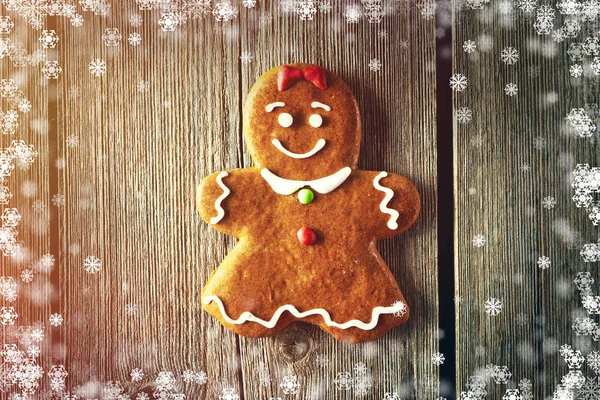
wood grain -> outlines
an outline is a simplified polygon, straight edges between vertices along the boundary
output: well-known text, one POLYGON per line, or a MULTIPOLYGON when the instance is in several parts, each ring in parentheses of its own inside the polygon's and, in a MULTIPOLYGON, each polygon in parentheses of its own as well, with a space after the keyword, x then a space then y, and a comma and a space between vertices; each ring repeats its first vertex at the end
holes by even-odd
POLYGON ((209 380, 206 386, 186 385, 180 388, 189 398, 216 399, 224 387, 232 387, 245 399, 284 396, 279 386, 284 376, 297 375, 301 386, 297 398, 336 399, 343 395, 332 382, 337 372, 351 372, 355 362, 366 362, 372 373, 374 399, 389 391, 428 399, 437 396, 437 369, 429 359, 437 349, 436 143, 435 112, 435 63, 434 21, 424 21, 414 6, 385 17, 383 24, 346 24, 338 9, 335 16, 318 14, 312 23, 282 13, 275 2, 259 2, 257 9, 241 9, 236 20, 220 24, 211 19, 191 20, 171 34, 159 31, 157 13, 143 12, 142 44, 136 48, 125 43, 128 33, 135 31, 126 20, 137 10, 134 2, 122 2, 105 18, 90 17, 79 29, 60 19, 56 25, 62 40, 59 55, 64 72, 58 83, 58 155, 66 159, 66 166, 58 172, 67 203, 60 219, 60 301, 67 321, 63 330, 74 385, 91 380, 127 380, 130 370, 140 366, 148 375, 139 385, 146 388, 159 371, 207 370, 209 380), (241 110, 243 99, 257 77, 272 66, 297 61, 313 62, 338 72, 354 90, 363 114, 364 130, 361 167, 404 174, 414 181, 423 196, 423 215, 406 234, 379 244, 413 311, 409 322, 373 344, 341 345, 315 327, 299 323, 274 338, 254 340, 234 336, 200 309, 200 293, 209 275, 234 244, 234 240, 218 233, 201 222, 194 208, 194 188, 201 178, 214 171, 252 165, 241 136, 241 110), (118 47, 109 48, 101 42, 103 29, 117 27, 124 37, 118 47), (108 66, 106 76, 96 79, 86 70, 90 60, 104 58, 108 66), (91 254, 102 259, 103 270, 92 276, 83 270, 83 260, 91 254), (368 63, 374 57, 384 64, 380 72, 369 72, 368 63), (239 57, 243 50, 255 56, 250 65, 242 64, 239 57), (263 26, 258 18, 261 12, 272 12, 272 22, 263 26), (149 93, 138 92, 139 80, 150 81, 149 93), (129 317, 125 311, 127 304, 137 304, 137 316, 129 317), (78 147, 66 147, 66 139, 73 135, 79 138, 78 147), (267 370, 272 381, 260 383, 260 370, 267 370), (315 365, 319 354, 330 363, 324 368, 315 365), (382 28, 388 33, 385 39, 378 35, 382 28))
POLYGON ((465 10, 454 14, 453 37, 454 73, 462 73, 468 77, 468 89, 453 96, 454 111, 467 106, 473 111, 473 120, 466 124, 455 123, 455 292, 462 299, 457 305, 456 319, 457 377, 458 391, 466 391, 469 376, 482 374, 486 364, 507 366, 513 375, 507 386, 489 381, 488 398, 500 398, 507 388, 515 388, 520 379, 531 379, 534 398, 545 398, 551 395, 568 369, 558 353, 558 346, 575 341, 570 311, 581 306, 578 293, 572 281, 579 272, 593 267, 584 263, 579 254, 581 243, 595 242, 596 234, 584 211, 575 207, 570 186, 571 173, 577 163, 586 162, 596 166, 598 159, 597 145, 567 133, 563 121, 571 108, 581 107, 591 99, 586 94, 586 85, 570 81, 566 53, 568 43, 552 44, 552 39, 538 36, 532 26, 533 22, 517 16, 512 20, 502 16, 494 6, 480 11, 465 10), (508 46, 517 47, 520 57, 516 65, 505 65, 500 58, 501 51, 508 46), (484 312, 484 301, 497 297, 504 305, 499 316, 491 317, 484 312), (468 55, 461 49, 465 40, 474 40, 479 48, 475 53, 468 55), (505 95, 504 86, 511 82, 518 84, 518 94, 514 97, 505 95), (536 263, 540 256, 550 256, 551 268, 540 270, 536 263), (544 209, 542 199, 552 195, 558 203, 554 209, 544 209), (486 244, 479 248, 472 246, 473 235, 485 235, 486 244), (556 55, 549 58, 541 53, 542 44, 555 47, 556 55), (488 37, 492 46, 488 51, 480 49, 488 37), (544 145, 536 147, 536 139, 545 141, 544 145), (531 170, 522 170, 527 164, 531 170))

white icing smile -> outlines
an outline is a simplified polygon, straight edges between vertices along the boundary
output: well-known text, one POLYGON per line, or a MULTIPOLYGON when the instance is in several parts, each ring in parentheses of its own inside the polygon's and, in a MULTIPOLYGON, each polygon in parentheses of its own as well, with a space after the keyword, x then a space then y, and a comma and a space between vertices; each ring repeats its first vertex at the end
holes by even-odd
POLYGON ((273 139, 272 142, 275 147, 281 152, 286 155, 292 158, 298 159, 302 159, 310 157, 317 153, 324 147, 326 143, 326 139, 321 138, 317 142, 313 149, 305 153, 295 153, 285 149, 281 143, 278 139, 273 139))

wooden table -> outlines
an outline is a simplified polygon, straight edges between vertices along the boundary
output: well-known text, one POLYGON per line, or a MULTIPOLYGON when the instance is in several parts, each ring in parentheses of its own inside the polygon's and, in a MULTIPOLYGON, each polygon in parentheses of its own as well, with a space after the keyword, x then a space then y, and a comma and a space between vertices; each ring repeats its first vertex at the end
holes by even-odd
MULTIPOLYGON (((22 287, 17 307, 21 324, 31 324, 58 312, 65 318, 62 327, 48 329, 43 365, 65 363, 69 388, 91 381, 129 381, 132 368, 144 369, 142 382, 125 384, 128 394, 150 389, 159 371, 173 371, 178 387, 189 399, 217 399, 223 388, 234 388, 242 399, 337 399, 357 397, 355 390, 339 391, 334 381, 339 372, 352 372, 356 363, 366 363, 372 380, 371 398, 380 399, 388 392, 415 399, 453 398, 453 390, 467 390, 467 381, 490 364, 507 366, 513 374, 508 386, 488 381, 488 398, 497 399, 523 378, 532 380, 535 399, 550 395, 568 369, 557 352, 560 345, 573 342, 571 310, 582 305, 572 282, 577 272, 596 268, 581 261, 577 240, 564 241, 568 228, 586 242, 595 242, 596 232, 585 213, 571 202, 570 173, 577 162, 598 163, 597 144, 565 134, 564 118, 570 109, 596 100, 589 85, 571 83, 565 54, 568 44, 555 45, 555 58, 530 49, 539 41, 531 22, 518 17, 508 26, 493 5, 481 11, 441 8, 437 20, 423 18, 421 8, 403 1, 391 2, 381 24, 346 24, 340 4, 329 14, 318 12, 312 22, 281 11, 277 2, 261 1, 254 10, 238 6, 239 16, 230 22, 217 22, 211 17, 190 20, 171 33, 159 30, 159 11, 139 11, 133 0, 116 4, 105 18, 86 11, 83 27, 73 27, 64 17, 47 17, 47 29, 55 29, 61 41, 47 59, 58 60, 63 70, 58 80, 46 80, 38 68, 17 68, 2 60, 2 78, 13 77, 26 91, 34 106, 15 136, 0 136, 3 149, 14 138, 34 144, 40 155, 29 171, 16 170, 8 183, 14 195, 9 206, 18 207, 23 217, 19 237, 31 251, 30 263, 49 252, 56 258, 55 268, 22 287), (252 166, 242 135, 241 105, 253 82, 270 67, 293 62, 313 62, 338 73, 356 94, 364 120, 360 168, 400 173, 412 179, 422 195, 422 214, 410 231, 378 245, 411 306, 411 320, 376 342, 357 345, 340 344, 314 326, 299 323, 269 339, 248 339, 232 334, 201 310, 200 293, 207 279, 236 241, 203 224, 195 209, 195 188, 201 178, 215 171, 252 166), (180 375, 187 369, 208 372, 206 385, 184 383, 180 375), (456 72, 469 77, 466 91, 452 93, 447 80, 456 72), (118 28, 123 37, 118 47, 105 46, 101 37, 106 28, 118 28), (297 376, 300 387, 297 396, 284 395, 279 385, 288 376, 297 376), (514 66, 500 61, 502 48, 517 47, 520 58, 514 66), (492 297, 502 301, 502 312, 493 318, 484 312, 484 303, 492 297), (102 271, 89 275, 82 266, 89 255, 102 259, 102 271), (88 71, 90 60, 105 59, 107 74, 97 78, 88 71), (455 113, 461 107, 470 107, 474 118, 468 124, 457 123, 455 113), (535 264, 542 254, 551 258, 551 268, 542 271, 535 264), (518 83, 518 96, 506 96, 503 87, 510 82, 518 83), (136 31, 143 37, 140 46, 128 45, 127 36, 136 31), (463 51, 464 40, 474 40, 479 48, 471 55, 463 51), (131 27, 128 19, 138 12, 145 20, 140 28, 131 27), (541 200, 550 195, 557 200, 556 208, 544 209, 541 200), (443 351, 446 364, 434 366, 431 356, 443 351), (65 204, 57 208, 51 203, 54 194, 64 194, 65 204), (484 235, 486 244, 477 248, 472 242, 474 235, 484 235), (47 206, 39 214, 31 210, 36 199, 47 206), (35 181, 35 194, 23 191, 22 184, 35 181), (382 62, 379 72, 368 69, 372 58, 382 62), (254 56, 248 64, 239 59, 244 51, 254 56), (43 293, 40 305, 27 293, 43 293)), ((18 276, 27 263, 4 258, 1 275, 18 276)), ((35 49, 39 34, 21 22, 22 40, 35 49)))

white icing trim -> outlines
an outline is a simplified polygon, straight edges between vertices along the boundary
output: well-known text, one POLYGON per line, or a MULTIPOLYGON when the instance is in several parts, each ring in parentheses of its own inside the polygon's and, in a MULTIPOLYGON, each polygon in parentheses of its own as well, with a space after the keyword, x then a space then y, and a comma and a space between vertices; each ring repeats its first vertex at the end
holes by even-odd
POLYGON ((399 217, 399 212, 393 209, 388 208, 387 206, 394 195, 394 193, 391 189, 384 187, 379 183, 381 179, 387 176, 387 172, 383 171, 374 178, 373 185, 375 189, 381 191, 385 193, 385 197, 380 204, 380 209, 382 213, 390 215, 387 225, 390 229, 394 230, 398 228, 397 220, 399 217))
POLYGON ((326 145, 326 140, 321 138, 317 142, 313 149, 306 153, 295 153, 285 149, 281 143, 278 139, 272 139, 272 143, 279 151, 292 158, 298 159, 302 159, 307 158, 312 156, 322 149, 326 145))
POLYGON ((289 180, 278 176, 274 174, 266 168, 261 170, 261 175, 276 193, 282 195, 289 195, 294 193, 304 186, 309 186, 317 192, 322 194, 326 194, 334 190, 342 184, 348 178, 352 171, 351 167, 345 167, 333 174, 319 179, 308 181, 289 180))
POLYGON ((278 322, 282 314, 287 311, 297 318, 303 318, 313 315, 321 315, 327 325, 341 329, 346 329, 354 327, 364 330, 372 330, 377 326, 380 315, 399 313, 399 315, 403 315, 406 311, 406 305, 401 301, 397 301, 391 306, 386 307, 380 306, 374 308, 372 312, 371 321, 366 323, 356 319, 350 320, 344 323, 338 323, 332 320, 329 313, 325 310, 321 308, 312 309, 301 313, 295 306, 287 304, 280 307, 275 311, 271 319, 267 321, 257 317, 249 311, 243 312, 238 319, 232 319, 226 312, 223 304, 218 296, 207 296, 203 298, 203 303, 207 305, 212 302, 216 303, 224 319, 230 324, 239 325, 249 321, 258 323, 270 329, 274 328, 278 322))
POLYGON ((321 108, 327 111, 331 111, 331 107, 323 103, 316 101, 315 101, 311 103, 311 107, 314 108, 321 108))
POLYGON ((228 176, 228 172, 224 171, 219 173, 216 179, 217 182, 223 191, 223 193, 215 202, 215 206, 214 206, 218 213, 216 217, 211 218, 210 223, 215 224, 221 221, 225 215, 225 212, 221 205, 222 201, 230 194, 230 190, 225 185, 222 180, 223 178, 228 176))
POLYGON ((271 112, 277 107, 284 107, 286 103, 280 102, 269 103, 265 108, 266 112, 271 112))

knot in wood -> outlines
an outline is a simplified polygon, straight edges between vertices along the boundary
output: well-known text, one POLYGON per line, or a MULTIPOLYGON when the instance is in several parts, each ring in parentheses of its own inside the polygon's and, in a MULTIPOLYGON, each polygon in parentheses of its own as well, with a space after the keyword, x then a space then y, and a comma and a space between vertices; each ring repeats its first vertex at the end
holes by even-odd
POLYGON ((300 360, 306 356, 312 346, 312 342, 309 331, 303 326, 297 323, 289 326, 284 330, 277 334, 275 339, 280 354, 289 362, 295 362, 300 360))

